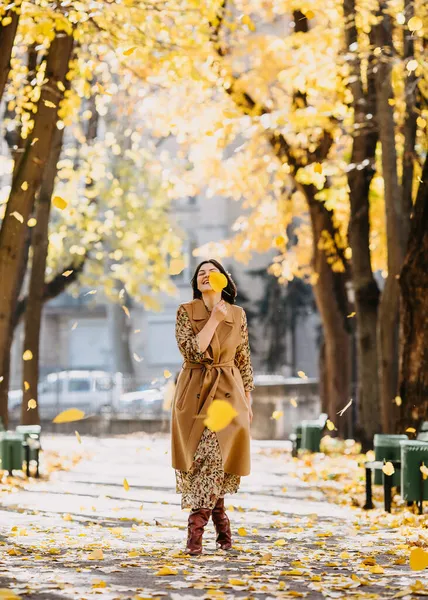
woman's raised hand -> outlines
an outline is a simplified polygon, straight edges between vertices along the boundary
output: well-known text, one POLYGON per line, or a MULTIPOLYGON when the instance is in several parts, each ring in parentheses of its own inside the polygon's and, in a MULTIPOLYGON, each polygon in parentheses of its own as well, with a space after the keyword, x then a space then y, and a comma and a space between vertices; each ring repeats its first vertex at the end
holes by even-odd
POLYGON ((211 316, 216 323, 220 323, 221 322, 226 318, 227 314, 227 307, 226 303, 222 298, 213 308, 211 316))

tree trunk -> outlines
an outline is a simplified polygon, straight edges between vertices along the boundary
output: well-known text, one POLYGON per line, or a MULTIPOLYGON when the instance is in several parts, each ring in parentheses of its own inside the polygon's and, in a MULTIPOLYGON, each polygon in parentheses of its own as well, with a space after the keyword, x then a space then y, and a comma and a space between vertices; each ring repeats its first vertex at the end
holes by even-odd
POLYGON ((402 336, 400 370, 400 390, 401 404, 396 410, 397 416, 394 425, 395 433, 403 433, 407 427, 411 426, 417 428, 422 420, 427 420, 428 410, 428 157, 426 157, 411 221, 411 226, 407 251, 400 278, 402 306, 401 305, 402 336))
MULTIPOLYGON (((124 374, 126 378, 125 388, 133 391, 135 382, 135 372, 130 347, 130 320, 125 313, 121 304, 109 300, 107 307, 107 312, 111 342, 112 362, 111 367, 114 372, 119 372, 124 374)), ((118 291, 122 288, 122 284, 117 280, 116 285, 118 291)))
POLYGON ((26 149, 19 161, 19 166, 15 171, 5 216, 0 232, 0 279, 2 286, 0 297, 0 364, 3 365, 8 339, 10 322, 14 310, 13 301, 25 242, 26 224, 34 203, 34 197, 39 187, 50 151, 57 118, 57 107, 63 97, 63 93, 57 86, 58 81, 64 83, 73 44, 73 37, 59 32, 51 44, 47 60, 46 73, 46 82, 42 87, 32 135, 27 141, 26 149))
MULTIPOLYGON (((351 165, 348 174, 349 195, 351 211, 349 229, 349 238, 352 251, 352 279, 355 297, 358 369, 358 396, 359 429, 364 447, 368 447, 372 442, 374 434, 380 432, 380 393, 378 369, 377 329, 378 309, 380 293, 372 272, 370 250, 369 192, 372 179, 375 172, 375 155, 378 136, 373 117, 376 111, 376 93, 372 74, 369 70, 367 92, 364 92, 359 55, 357 49, 348 63, 350 67, 349 85, 353 98, 354 121, 351 165)), ((357 43, 357 30, 355 22, 355 0, 344 0, 344 7, 346 42, 348 49, 357 43)))
POLYGON ((330 419, 335 423, 339 435, 344 435, 345 423, 337 415, 340 409, 344 407, 349 400, 351 370, 350 365, 350 337, 345 318, 348 313, 345 283, 346 278, 344 273, 334 272, 328 262, 325 251, 318 247, 322 232, 327 231, 331 233, 331 215, 322 203, 314 198, 316 191, 312 186, 304 186, 308 198, 313 238, 313 268, 318 277, 314 287, 314 294, 323 325, 325 352, 326 387, 328 414, 330 419))
POLYGON ((392 431, 396 408, 394 401, 398 386, 398 329, 399 307, 399 290, 398 277, 404 260, 404 235, 406 214, 404 214, 397 170, 397 158, 395 140, 395 129, 393 109, 389 102, 394 98, 391 79, 392 65, 392 27, 391 18, 388 13, 385 0, 381 0, 378 14, 380 21, 374 28, 376 45, 382 49, 376 68, 377 115, 382 152, 382 168, 384 183, 388 260, 388 275, 382 295, 379 310, 379 338, 381 397, 381 409, 383 432, 392 431))
POLYGON ((17 11, 12 9, 6 11, 2 18, 2 20, 10 18, 12 20, 8 25, 4 26, 0 24, 0 100, 1 102, 6 85, 11 65, 10 63, 12 51, 19 20, 19 15, 17 11))
POLYGON ((57 170, 57 165, 61 152, 64 130, 55 129, 50 156, 45 170, 36 207, 36 218, 37 222, 33 234, 31 271, 26 312, 25 327, 24 350, 30 350, 32 354, 32 360, 23 360, 23 400, 21 410, 21 424, 26 425, 39 424, 38 393, 40 341, 46 264, 48 251, 48 236, 51 201, 57 170), (35 408, 28 409, 28 401, 33 398, 37 404, 35 408))

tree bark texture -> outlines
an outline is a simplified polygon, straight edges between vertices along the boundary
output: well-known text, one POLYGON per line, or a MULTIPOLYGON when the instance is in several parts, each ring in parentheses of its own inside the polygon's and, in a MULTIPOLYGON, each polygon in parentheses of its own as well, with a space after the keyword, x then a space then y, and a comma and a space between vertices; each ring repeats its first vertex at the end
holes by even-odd
POLYGON ((19 268, 25 244, 26 224, 34 204, 34 198, 39 188, 50 152, 54 131, 56 126, 58 105, 63 97, 63 93, 57 86, 58 81, 64 83, 73 46, 73 38, 67 34, 58 33, 51 45, 47 59, 46 74, 47 81, 42 87, 32 135, 27 142, 25 150, 14 173, 11 190, 0 232, 0 280, 2 284, 0 296, 0 365, 3 365, 4 357, 7 350, 8 331, 14 310, 13 301, 18 278, 19 268))
MULTIPOLYGON (((369 70, 366 91, 363 84, 360 60, 357 49, 348 63, 350 70, 349 85, 353 99, 354 123, 352 138, 352 152, 348 175, 349 195, 351 211, 349 229, 349 239, 352 252, 352 279, 355 296, 356 326, 358 366, 358 405, 360 437, 364 437, 364 446, 370 446, 374 435, 380 431, 380 391, 378 369, 377 328, 379 298, 380 293, 372 272, 370 250, 370 233, 369 200, 370 186, 375 170, 375 157, 378 135, 375 121, 376 107, 376 93, 373 77, 369 70)), ((355 22, 355 0, 344 0, 344 6, 346 42, 349 51, 353 44, 357 43, 357 30, 355 22)))
POLYGON ((384 182, 388 260, 388 275, 382 295, 379 310, 379 336, 381 399, 381 409, 383 432, 390 432, 393 426, 395 406, 394 400, 398 387, 398 332, 399 310, 399 290, 398 277, 404 260, 404 236, 406 215, 403 210, 402 199, 397 170, 397 156, 395 142, 395 128, 393 108, 388 101, 394 98, 391 79, 392 69, 392 55, 393 47, 391 18, 388 14, 385 0, 381 0, 378 16, 380 21, 374 28, 376 46, 382 49, 376 67, 377 115, 382 152, 382 170, 384 182))
POLYGON ((21 424, 26 425, 39 424, 38 393, 40 340, 42 318, 45 274, 48 251, 48 236, 51 202, 57 170, 57 164, 61 153, 64 129, 60 130, 56 128, 54 132, 51 152, 45 169, 36 207, 35 217, 37 221, 33 233, 31 270, 30 275, 27 305, 25 323, 24 350, 30 350, 32 354, 32 360, 23 360, 23 400, 21 410, 21 424), (28 403, 33 398, 37 404, 35 408, 28 409, 28 403))
POLYGON ((319 242, 323 231, 327 231, 334 237, 331 220, 332 216, 322 203, 315 199, 316 189, 311 186, 305 186, 308 199, 313 239, 313 268, 318 277, 314 287, 314 293, 318 309, 322 320, 325 346, 326 389, 327 399, 326 405, 329 418, 335 423, 339 435, 343 435, 347 424, 336 414, 349 402, 351 368, 349 327, 346 321, 346 316, 348 312, 348 304, 345 285, 346 277, 344 273, 334 272, 328 262, 325 251, 319 248, 319 242))
POLYGON ((394 424, 395 433, 403 433, 408 426, 417 428, 421 421, 428 419, 428 157, 426 157, 411 221, 409 241, 406 255, 400 278, 401 296, 402 301, 401 310, 402 335, 401 346, 402 350, 400 364, 400 385, 399 390, 402 404, 396 409, 397 417, 394 424))
POLYGON ((11 18, 11 22, 8 25, 4 26, 0 24, 0 100, 1 102, 6 85, 11 66, 10 64, 12 51, 19 20, 19 15, 16 10, 11 9, 6 11, 2 18, 3 19, 11 18))

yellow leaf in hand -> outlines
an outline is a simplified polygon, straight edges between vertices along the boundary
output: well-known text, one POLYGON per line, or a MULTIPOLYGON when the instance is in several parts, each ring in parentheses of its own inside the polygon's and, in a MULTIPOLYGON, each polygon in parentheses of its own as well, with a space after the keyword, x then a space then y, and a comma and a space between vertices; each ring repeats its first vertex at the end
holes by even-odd
POLYGON ((24 361, 28 361, 32 360, 33 356, 33 352, 32 354, 31 350, 27 350, 22 354, 24 355, 22 357, 24 361))
POLYGON ((229 402, 225 400, 214 400, 207 410, 207 417, 204 421, 204 425, 214 432, 219 431, 227 427, 238 414, 237 412, 229 402))
POLYGON ((59 196, 55 196, 52 201, 52 205, 61 210, 63 210, 67 207, 67 203, 63 198, 59 196))
POLYGON ((61 423, 72 422, 80 420, 85 417, 85 413, 80 410, 75 408, 71 408, 61 412, 53 420, 54 423, 61 423))
POLYGON ((161 567, 155 574, 155 575, 160 576, 176 575, 178 574, 178 570, 174 570, 167 566, 163 566, 165 567, 161 567))
POLYGON ((387 463, 383 466, 382 471, 388 476, 394 474, 395 470, 393 464, 390 462, 385 462, 387 463))
POLYGON ((30 399, 27 406, 28 406, 27 410, 35 409, 37 407, 37 403, 35 399, 30 399))
POLYGON ((271 418, 275 420, 279 420, 283 415, 284 414, 283 411, 274 411, 271 418))
POLYGON ((415 571, 418 570, 423 570, 428 567, 428 552, 422 548, 418 547, 412 549, 410 555, 410 568, 415 571))
POLYGON ((209 276, 209 282, 213 290, 217 292, 221 292, 227 285, 228 281, 225 275, 219 272, 212 272, 209 276))
POLYGON ((239 528, 237 532, 239 536, 245 537, 246 535, 247 537, 247 532, 245 528, 244 527, 240 527, 242 528, 239 528))
POLYGON ((129 491, 130 487, 128 482, 126 478, 124 478, 123 482, 123 486, 125 490, 125 491, 129 491))

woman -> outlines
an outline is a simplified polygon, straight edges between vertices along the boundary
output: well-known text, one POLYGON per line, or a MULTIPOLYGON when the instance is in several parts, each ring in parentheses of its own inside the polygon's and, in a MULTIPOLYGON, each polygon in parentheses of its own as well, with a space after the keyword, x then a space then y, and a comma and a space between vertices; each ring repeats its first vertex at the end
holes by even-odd
POLYGON ((182 494, 181 508, 191 508, 188 524, 187 552, 192 555, 201 554, 204 527, 212 515, 217 535, 217 547, 228 551, 232 546, 230 523, 224 508, 224 494, 238 492, 240 477, 250 474, 250 425, 252 416, 250 391, 254 388, 246 317, 243 309, 234 305, 237 291, 233 280, 217 260, 208 260, 199 264, 192 279, 193 301, 180 305, 177 313, 176 336, 179 349, 185 360, 178 378, 172 409, 172 465, 176 470, 177 492, 182 494), (226 428, 215 433, 204 426, 204 418, 208 408, 214 399, 224 399, 230 402, 238 414, 226 428), (224 273, 228 285, 220 292, 214 291, 209 282, 209 275, 214 272, 224 273))

